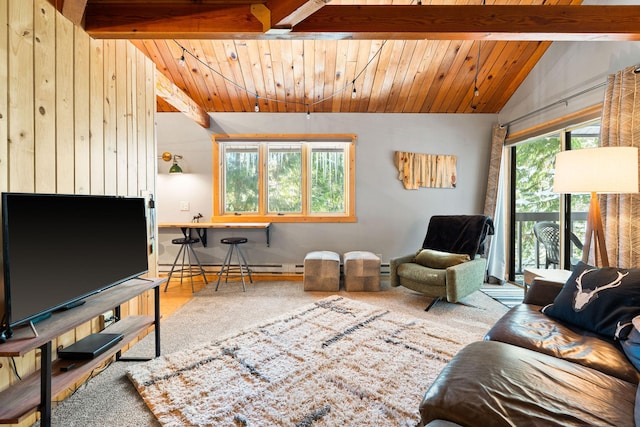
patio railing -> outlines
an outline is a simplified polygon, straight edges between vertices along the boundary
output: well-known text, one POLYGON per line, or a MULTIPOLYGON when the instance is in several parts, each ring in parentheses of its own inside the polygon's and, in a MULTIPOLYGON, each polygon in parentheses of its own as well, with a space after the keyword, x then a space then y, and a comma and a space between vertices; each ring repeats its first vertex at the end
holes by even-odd
MULTIPOLYGON (((515 258, 515 270, 514 274, 518 276, 523 274, 524 268, 531 267, 538 268, 544 265, 544 249, 539 243, 533 233, 533 226, 536 222, 545 221, 550 221, 559 222, 559 212, 532 212, 530 213, 517 213, 515 217, 515 234, 514 239, 516 245, 515 258), (528 256, 530 251, 533 251, 533 257, 528 256)), ((570 228, 578 237, 583 238, 586 226, 587 212, 572 212, 570 228)))

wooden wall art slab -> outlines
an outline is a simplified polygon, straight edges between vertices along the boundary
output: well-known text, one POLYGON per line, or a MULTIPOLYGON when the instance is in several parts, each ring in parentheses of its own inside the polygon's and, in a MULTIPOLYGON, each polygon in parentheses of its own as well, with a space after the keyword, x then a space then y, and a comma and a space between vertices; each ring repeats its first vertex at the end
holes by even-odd
POLYGON ((402 181, 405 189, 415 190, 420 187, 435 188, 455 188, 457 180, 457 156, 453 155, 441 155, 414 153, 399 151, 395 151, 394 160, 396 166, 398 170, 398 179, 402 181))

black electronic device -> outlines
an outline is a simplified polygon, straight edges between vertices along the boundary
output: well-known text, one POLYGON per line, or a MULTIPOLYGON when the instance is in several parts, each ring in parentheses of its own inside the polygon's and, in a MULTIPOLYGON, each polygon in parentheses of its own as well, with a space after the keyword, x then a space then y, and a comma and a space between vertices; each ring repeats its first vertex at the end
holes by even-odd
POLYGON ((36 321, 42 315, 61 309, 71 307, 91 295, 141 275, 148 271, 146 206, 143 198, 133 197, 23 193, 2 193, 2 214, 4 285, 4 302, 0 307, 4 312, 0 326, 0 338, 10 339, 14 327, 36 321))
POLYGON ((68 347, 58 350, 58 356, 62 359, 83 359, 81 360, 91 359, 101 354, 116 344, 123 339, 123 334, 100 333, 96 333, 87 336, 72 344, 68 347))

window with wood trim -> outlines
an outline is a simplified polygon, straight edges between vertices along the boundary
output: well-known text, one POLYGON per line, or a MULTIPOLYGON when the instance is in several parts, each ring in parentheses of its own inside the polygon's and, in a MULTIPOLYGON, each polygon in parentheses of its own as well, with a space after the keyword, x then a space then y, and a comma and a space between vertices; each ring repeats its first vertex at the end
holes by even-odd
POLYGON ((214 202, 212 222, 355 222, 355 135, 226 135, 213 135, 213 174, 214 202))

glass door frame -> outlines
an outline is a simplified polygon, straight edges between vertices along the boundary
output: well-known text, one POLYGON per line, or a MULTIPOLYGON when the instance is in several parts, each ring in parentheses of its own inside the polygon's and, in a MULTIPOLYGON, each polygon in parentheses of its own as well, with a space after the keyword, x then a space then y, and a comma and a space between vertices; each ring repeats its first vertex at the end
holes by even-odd
MULTIPOLYGON (((508 179, 509 183, 508 194, 508 220, 507 231, 509 235, 507 253, 507 280, 511 282, 517 282, 516 274, 523 274, 516 267, 516 261, 522 266, 521 253, 516 255, 516 240, 519 234, 516 208, 516 171, 517 163, 516 152, 518 144, 513 144, 505 154, 508 155, 508 179)), ((573 230, 573 223, 575 219, 572 210, 572 198, 570 194, 559 194, 559 222, 562 226, 560 238, 560 269, 571 270, 572 248, 570 240, 570 234, 573 230)), ((527 142, 549 135, 558 134, 560 141, 560 150, 567 150, 574 149, 572 132, 591 126, 600 126, 600 117, 575 125, 529 138, 527 142)))

